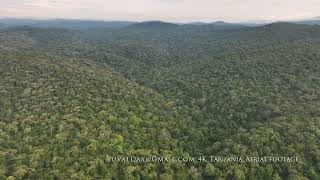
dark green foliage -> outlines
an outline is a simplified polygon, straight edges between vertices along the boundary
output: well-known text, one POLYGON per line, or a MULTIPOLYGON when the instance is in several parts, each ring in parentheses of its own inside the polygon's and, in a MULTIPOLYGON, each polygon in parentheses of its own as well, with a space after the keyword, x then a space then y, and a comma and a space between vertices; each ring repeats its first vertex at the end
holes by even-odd
MULTIPOLYGON (((175 107, 169 106, 162 96, 148 89, 126 80, 113 73, 109 69, 100 66, 91 61, 81 61, 36 54, 1 51, 0 61, 1 75, 0 97, 1 139, 0 157, 2 163, 0 167, 1 171, 0 176, 14 176, 18 178, 26 177, 31 179, 47 177, 73 178, 110 177, 124 176, 126 164, 108 164, 105 160, 107 155, 146 155, 151 154, 159 156, 164 155, 179 155, 179 146, 174 151, 168 151, 172 146, 176 147, 177 141, 170 134, 178 134, 179 124, 182 119, 177 113, 175 107), (117 169, 118 165, 124 169, 117 169)), ((135 167, 135 171, 150 168, 158 172, 161 168, 160 163, 150 167, 142 165, 135 167)))
POLYGON ((251 28, 232 25, 178 25, 160 22, 145 22, 117 30, 100 29, 83 31, 75 31, 59 29, 18 28, 4 29, 0 31, 0 67, 0 161, 0 177, 35 179, 188 179, 309 179, 316 180, 320 178, 320 64, 320 27, 280 23, 251 28), (196 162, 180 163, 110 163, 106 161, 106 155, 115 156, 185 156, 189 157, 210 156, 297 156, 300 162, 288 163, 279 162, 235 163, 200 163, 196 162))

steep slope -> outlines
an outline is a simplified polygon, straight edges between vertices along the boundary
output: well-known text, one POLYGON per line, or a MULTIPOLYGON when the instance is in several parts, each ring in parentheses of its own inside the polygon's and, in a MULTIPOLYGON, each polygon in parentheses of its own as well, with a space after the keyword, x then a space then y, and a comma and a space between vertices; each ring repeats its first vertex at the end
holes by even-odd
MULTIPOLYGON (((60 178, 66 179, 75 178, 114 178, 123 176, 129 178, 134 174, 147 178, 153 178, 166 173, 171 173, 167 170, 180 166, 182 164, 138 164, 134 166, 128 163, 111 163, 106 161, 107 156, 133 155, 138 156, 170 156, 183 154, 183 150, 178 146, 174 136, 179 136, 181 117, 177 112, 175 107, 158 94, 149 89, 140 86, 133 82, 125 80, 106 67, 88 60, 68 59, 34 53, 7 51, 1 51, 0 58, 0 117, 0 177, 11 177, 33 179, 60 178), (175 147, 174 152, 171 147, 175 147)), ((187 119, 183 117, 183 124, 187 123, 187 119)))

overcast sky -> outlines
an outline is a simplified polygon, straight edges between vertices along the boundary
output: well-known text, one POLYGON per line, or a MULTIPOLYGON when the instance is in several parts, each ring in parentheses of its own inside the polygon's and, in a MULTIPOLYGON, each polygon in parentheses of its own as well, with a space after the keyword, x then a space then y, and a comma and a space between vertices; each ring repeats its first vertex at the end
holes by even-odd
POLYGON ((209 22, 221 20, 232 22, 239 22, 259 20, 267 20, 272 21, 298 19, 314 17, 320 15, 320 0, 0 0, 0 17, 39 18, 39 19, 56 18, 79 19, 114 20, 129 20, 134 21, 155 20, 159 20, 175 22, 181 22, 202 21, 209 22))

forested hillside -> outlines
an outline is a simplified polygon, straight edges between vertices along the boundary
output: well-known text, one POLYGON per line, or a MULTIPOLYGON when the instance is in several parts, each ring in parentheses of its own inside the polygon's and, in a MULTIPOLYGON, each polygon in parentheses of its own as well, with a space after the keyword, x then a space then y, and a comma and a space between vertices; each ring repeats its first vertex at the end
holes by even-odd
POLYGON ((226 179, 286 179, 290 180, 303 179, 319 180, 320 173, 320 26, 314 26, 285 23, 277 23, 255 27, 223 23, 181 25, 156 21, 133 24, 115 29, 105 27, 82 30, 31 27, 21 26, 0 29, 0 113, 0 177, 11 179, 226 179), (197 158, 203 156, 236 157, 263 157, 267 156, 282 157, 298 157, 298 162, 198 162, 197 158), (136 157, 196 157, 195 162, 151 162, 147 163, 111 162, 107 160, 107 156, 136 157))
POLYGON ((179 124, 188 123, 188 119, 184 118, 178 114, 177 108, 161 96, 150 89, 140 86, 133 82, 126 80, 103 65, 90 61, 75 59, 67 59, 39 54, 1 51, 1 97, 0 101, 1 105, 1 141, 0 156, 1 160, 0 177, 9 177, 37 179, 48 178, 60 178, 64 179, 75 178, 106 178, 125 177, 130 179, 132 171, 139 172, 142 176, 152 178, 157 176, 156 172, 169 173, 169 169, 183 165, 173 164, 161 164, 133 166, 129 164, 109 164, 105 162, 106 155, 159 155, 183 155, 183 150, 177 146, 178 140, 173 137, 179 138, 178 131, 182 130, 179 124), (173 151, 171 147, 177 147, 173 151))

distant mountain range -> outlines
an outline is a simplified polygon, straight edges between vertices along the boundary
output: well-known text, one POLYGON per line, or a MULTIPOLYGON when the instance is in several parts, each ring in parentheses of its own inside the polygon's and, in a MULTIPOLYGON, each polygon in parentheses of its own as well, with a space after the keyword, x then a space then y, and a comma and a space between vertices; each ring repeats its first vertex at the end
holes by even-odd
POLYGON ((134 23, 136 22, 122 21, 101 21, 79 20, 72 20, 62 19, 44 20, 24 19, 20 19, 9 18, 5 19, 0 19, 0 27, 4 27, 23 26, 27 26, 45 28, 61 28, 79 30, 89 29, 96 28, 120 28, 134 23))
POLYGON ((129 28, 152 28, 152 29, 156 28, 160 29, 167 28, 174 28, 179 27, 179 24, 171 23, 160 21, 144 21, 146 22, 137 23, 129 25, 129 28))
POLYGON ((299 24, 314 25, 320 25, 320 17, 314 17, 316 18, 307 19, 305 20, 293 21, 291 22, 299 24))
POLYGON ((295 23, 299 24, 312 25, 320 25, 320 20, 311 20, 307 21, 297 21, 293 23, 295 23))
MULTIPOLYGON (((104 21, 82 20, 55 19, 49 20, 22 19, 10 18, 6 18, 4 19, 0 19, 0 28, 22 26, 26 26, 42 28, 59 28, 77 30, 82 30, 102 28, 110 28, 114 29, 121 28, 128 26, 132 28, 147 27, 169 28, 167 27, 173 28, 179 25, 205 26, 211 25, 227 27, 234 26, 232 27, 239 26, 260 26, 265 25, 271 23, 262 21, 255 23, 248 22, 240 23, 230 23, 222 21, 218 21, 210 23, 202 22, 195 22, 180 24, 182 23, 170 23, 159 21, 131 22, 133 21, 104 21)), ((299 24, 314 25, 320 25, 320 17, 309 18, 311 19, 289 21, 284 21, 287 22, 299 24)))

